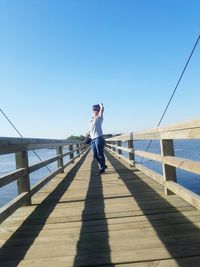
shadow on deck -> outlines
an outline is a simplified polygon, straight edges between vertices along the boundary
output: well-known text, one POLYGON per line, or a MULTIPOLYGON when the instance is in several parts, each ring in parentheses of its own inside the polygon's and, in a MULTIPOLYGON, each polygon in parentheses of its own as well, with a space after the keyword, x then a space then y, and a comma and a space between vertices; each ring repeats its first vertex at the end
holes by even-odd
MULTIPOLYGON (((51 193, 38 205, 0 249, 0 266, 6 266, 96 266, 117 266, 151 267, 155 266, 170 267, 176 266, 189 267, 200 266, 200 215, 198 211, 176 196, 165 197, 160 186, 137 170, 131 169, 107 152, 105 153, 109 162, 107 175, 94 175, 98 164, 91 159, 91 154, 85 154, 51 193), (69 233, 63 233, 64 241, 74 246, 75 250, 71 250, 60 240, 46 252, 49 256, 41 254, 26 255, 31 248, 40 234, 59 201, 76 178, 83 164, 82 183, 88 183, 84 202, 78 199, 76 203, 84 204, 80 210, 81 222, 72 215, 71 224, 66 224, 66 228, 70 225, 69 233), (24 229, 31 223, 31 233, 27 233, 24 229), (59 243, 61 247, 56 247, 59 243)), ((79 211, 75 201, 73 213, 77 215, 79 211)), ((48 246, 48 242, 39 244, 39 250, 43 250, 43 245, 48 246)), ((54 244, 51 239, 49 246, 54 244)))

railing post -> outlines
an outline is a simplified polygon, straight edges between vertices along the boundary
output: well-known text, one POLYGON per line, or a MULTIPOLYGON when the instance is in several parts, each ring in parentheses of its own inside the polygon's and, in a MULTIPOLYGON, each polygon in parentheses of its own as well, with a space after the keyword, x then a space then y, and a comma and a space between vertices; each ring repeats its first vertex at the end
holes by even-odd
POLYGON ((80 144, 76 144, 77 151, 77 155, 80 156, 80 150, 79 147, 80 149, 80 144))
POLYGON ((110 149, 110 147, 109 147, 110 141, 105 140, 105 147, 109 148, 110 149))
POLYGON ((82 144, 80 144, 80 154, 83 154, 84 150, 84 145, 82 144))
MULTIPOLYGON (((118 149, 118 150, 119 158, 121 154, 122 156, 122 150, 118 149)), ((121 146, 122 141, 121 143, 121 141, 117 141, 117 146, 121 146)))
MULTIPOLYGON (((161 139, 160 141, 161 149, 161 153, 162 157, 169 156, 174 156, 174 151, 173 140, 171 140, 161 139)), ((176 168, 172 166, 165 164, 163 160, 162 164, 163 170, 163 177, 164 181, 175 181, 176 183, 176 168)), ((165 187, 165 194, 168 195, 173 194, 172 192, 165 187)))
POLYGON ((85 144, 81 144, 81 154, 83 154, 85 150, 85 146, 87 146, 85 144))
POLYGON ((57 155, 61 155, 61 156, 57 161, 57 165, 59 169, 61 166, 62 170, 61 168, 61 173, 64 173, 64 168, 63 159, 62 154, 63 156, 63 151, 62 146, 60 146, 56 148, 56 151, 57 155))
MULTIPOLYGON (((134 149, 133 142, 133 133, 130 133, 130 140, 128 140, 128 148, 130 149, 134 149)), ((130 166, 132 166, 136 165, 134 164, 135 160, 135 156, 134 153, 130 153, 129 151, 128 156, 129 161, 133 161, 133 165, 131 163, 130 166)))
POLYGON ((23 151, 21 152, 17 152, 15 153, 16 165, 16 169, 25 168, 27 171, 25 175, 19 179, 17 180, 18 194, 25 193, 23 192, 28 192, 28 196, 24 204, 25 205, 31 205, 30 185, 30 181, 28 169, 28 153, 27 151, 23 151))
POLYGON ((70 160, 72 160, 72 163, 75 161, 71 159, 75 159, 74 158, 73 147, 73 143, 72 145, 69 145, 69 152, 71 152, 69 155, 70 160))
MULTIPOLYGON (((116 151, 115 147, 112 147, 112 150, 115 151, 116 151)), ((115 145, 115 141, 112 141, 112 145, 115 145)))

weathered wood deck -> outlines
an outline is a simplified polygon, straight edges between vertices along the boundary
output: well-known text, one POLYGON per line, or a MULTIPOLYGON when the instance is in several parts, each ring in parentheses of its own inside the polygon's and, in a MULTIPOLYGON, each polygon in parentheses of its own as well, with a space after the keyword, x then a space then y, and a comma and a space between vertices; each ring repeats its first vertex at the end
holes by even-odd
POLYGON ((105 266, 162 267, 187 266, 191 267, 200 266, 200 212, 175 195, 165 196, 163 187, 137 170, 128 166, 106 152, 108 169, 106 175, 95 175, 96 164, 93 160, 91 152, 75 160, 78 164, 68 166, 63 174, 59 174, 34 196, 32 206, 21 207, 11 216, 1 224, 0 237, 0 267, 15 266, 60 266, 105 266))

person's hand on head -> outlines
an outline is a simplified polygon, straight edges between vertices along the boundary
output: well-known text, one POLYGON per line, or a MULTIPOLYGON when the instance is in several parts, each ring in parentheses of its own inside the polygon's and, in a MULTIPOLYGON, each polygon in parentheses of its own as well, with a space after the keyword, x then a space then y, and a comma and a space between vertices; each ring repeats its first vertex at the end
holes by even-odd
POLYGON ((102 116, 104 111, 104 108, 103 103, 101 103, 99 104, 100 108, 99 116, 102 116))

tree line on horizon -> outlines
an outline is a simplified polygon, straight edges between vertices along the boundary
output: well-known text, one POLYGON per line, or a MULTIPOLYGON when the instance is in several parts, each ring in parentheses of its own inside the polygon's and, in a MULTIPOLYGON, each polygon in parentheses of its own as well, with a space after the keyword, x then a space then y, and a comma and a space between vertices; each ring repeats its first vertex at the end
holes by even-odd
POLYGON ((85 140, 85 136, 81 135, 77 136, 73 135, 69 135, 71 136, 67 137, 67 140, 77 140, 81 141, 85 140))
MULTIPOLYGON (((81 135, 77 136, 73 135, 69 135, 71 136, 67 137, 67 140, 74 141, 75 140, 84 141, 86 137, 86 136, 81 135)), ((113 134, 104 134, 104 138, 109 138, 113 136, 113 134)))

